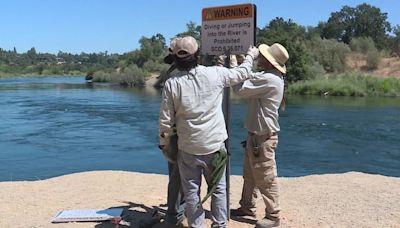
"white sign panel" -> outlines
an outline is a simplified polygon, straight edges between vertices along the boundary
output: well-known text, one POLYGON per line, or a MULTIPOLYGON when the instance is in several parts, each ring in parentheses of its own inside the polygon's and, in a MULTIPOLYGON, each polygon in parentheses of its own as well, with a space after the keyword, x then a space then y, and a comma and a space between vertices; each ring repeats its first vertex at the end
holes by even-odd
POLYGON ((254 45, 255 35, 255 23, 256 7, 252 4, 243 4, 239 5, 225 6, 220 7, 206 8, 202 9, 202 35, 201 39, 202 43, 202 54, 219 55, 224 54, 229 51, 232 54, 241 54, 245 53, 250 45, 254 45))
POLYGON ((65 210, 59 213, 52 221, 53 223, 72 222, 94 221, 102 221, 111 220, 115 218, 121 218, 121 215, 123 211, 123 208, 111 208, 107 209, 87 209, 69 210, 65 210))

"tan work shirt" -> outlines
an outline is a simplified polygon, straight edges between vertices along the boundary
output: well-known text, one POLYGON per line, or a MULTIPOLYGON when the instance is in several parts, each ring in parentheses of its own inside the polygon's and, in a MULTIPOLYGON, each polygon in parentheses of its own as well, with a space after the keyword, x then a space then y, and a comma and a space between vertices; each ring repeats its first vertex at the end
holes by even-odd
POLYGON ((199 65, 188 72, 184 71, 180 72, 166 81, 163 91, 159 123, 160 145, 168 145, 172 127, 176 124, 178 139, 178 148, 188 153, 196 155, 206 155, 218 151, 227 137, 227 133, 222 108, 223 91, 225 87, 230 87, 250 78, 253 61, 252 56, 247 56, 241 65, 233 69, 228 69, 224 67, 207 67, 199 65))
POLYGON ((278 111, 283 97, 284 85, 283 75, 277 70, 272 71, 253 73, 252 77, 241 84, 234 86, 233 89, 235 93, 244 98, 248 98, 249 104, 245 125, 248 131, 257 135, 264 135, 266 134, 271 135, 280 131, 280 127, 278 121, 279 116, 278 111))

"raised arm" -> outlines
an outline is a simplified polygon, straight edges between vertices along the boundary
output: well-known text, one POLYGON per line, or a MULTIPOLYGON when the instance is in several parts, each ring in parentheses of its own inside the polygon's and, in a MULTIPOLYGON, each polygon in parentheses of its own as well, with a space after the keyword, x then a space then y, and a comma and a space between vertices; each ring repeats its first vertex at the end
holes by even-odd
POLYGON ((234 92, 238 95, 244 98, 262 98, 271 92, 276 91, 278 91, 281 86, 282 83, 283 85, 283 79, 277 76, 271 74, 265 73, 257 73, 252 76, 252 78, 245 81, 244 82, 233 87, 234 92))
POLYGON ((249 47, 249 49, 245 58, 245 59, 241 65, 232 69, 228 69, 223 67, 217 67, 218 74, 224 87, 229 87, 237 84, 249 78, 250 78, 252 68, 253 64, 253 60, 256 59, 259 53, 258 49, 255 47, 249 47))

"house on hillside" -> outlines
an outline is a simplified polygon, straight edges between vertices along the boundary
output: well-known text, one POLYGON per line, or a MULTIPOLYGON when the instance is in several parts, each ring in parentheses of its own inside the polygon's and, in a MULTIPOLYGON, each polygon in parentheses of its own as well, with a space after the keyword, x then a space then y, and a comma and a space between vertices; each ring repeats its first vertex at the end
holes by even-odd
POLYGON ((66 63, 66 62, 63 58, 59 58, 57 57, 56 59, 57 65, 61 65, 66 63))

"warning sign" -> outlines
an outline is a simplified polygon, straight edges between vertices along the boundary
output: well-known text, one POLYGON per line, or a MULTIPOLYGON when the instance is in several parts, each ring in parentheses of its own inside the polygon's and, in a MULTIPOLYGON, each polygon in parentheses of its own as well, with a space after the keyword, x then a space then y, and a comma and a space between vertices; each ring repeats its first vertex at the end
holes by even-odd
POLYGON ((212 55, 220 55, 229 51, 232 54, 240 54, 245 53, 250 45, 254 45, 255 38, 256 18, 256 7, 252 4, 242 4, 240 5, 224 6, 220 7, 206 8, 202 9, 202 38, 201 36, 202 44, 202 53, 212 55))

